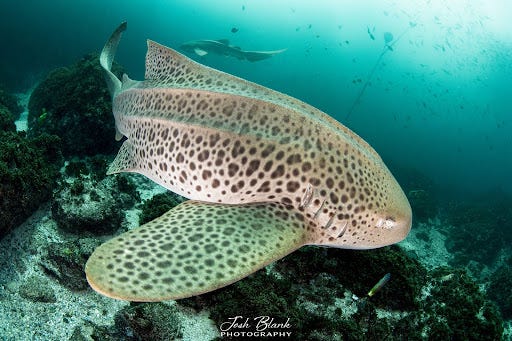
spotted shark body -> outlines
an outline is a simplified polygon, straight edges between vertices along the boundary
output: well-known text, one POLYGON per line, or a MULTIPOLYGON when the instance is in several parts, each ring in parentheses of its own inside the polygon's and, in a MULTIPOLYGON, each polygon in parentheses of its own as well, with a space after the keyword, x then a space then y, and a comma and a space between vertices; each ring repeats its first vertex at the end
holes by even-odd
POLYGON ((321 111, 294 98, 197 63, 173 50, 148 40, 145 81, 134 81, 124 76, 122 82, 109 70, 121 35, 127 26, 124 22, 113 34, 105 46, 100 57, 113 98, 113 111, 118 137, 127 137, 107 173, 136 172, 189 199, 155 220, 112 239, 95 250, 86 265, 87 279, 93 288, 106 296, 134 301, 156 301, 188 297, 213 290, 234 282, 305 245, 317 245, 355 249, 366 249, 380 247, 400 241, 408 234, 411 224, 411 208, 402 190, 377 153, 357 135, 321 111))

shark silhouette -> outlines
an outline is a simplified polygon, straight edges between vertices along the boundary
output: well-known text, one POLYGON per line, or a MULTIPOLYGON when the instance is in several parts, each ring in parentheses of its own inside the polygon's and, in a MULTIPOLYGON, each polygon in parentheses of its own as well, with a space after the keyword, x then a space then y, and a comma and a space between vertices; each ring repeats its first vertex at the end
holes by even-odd
POLYGON ((253 62, 263 60, 285 51, 287 49, 283 49, 272 51, 247 51, 243 50, 239 47, 230 45, 228 39, 222 39, 220 40, 195 40, 186 42, 181 45, 180 48, 189 53, 194 53, 199 56, 204 56, 210 53, 226 56, 230 56, 242 60, 246 60, 253 62))

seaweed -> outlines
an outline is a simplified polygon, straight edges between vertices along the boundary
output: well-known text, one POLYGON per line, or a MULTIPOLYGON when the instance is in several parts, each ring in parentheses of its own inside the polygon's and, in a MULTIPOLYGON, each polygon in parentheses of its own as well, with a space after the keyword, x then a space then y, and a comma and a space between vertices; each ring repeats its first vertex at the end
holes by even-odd
POLYGON ((83 161, 74 161, 68 165, 66 172, 79 175, 75 177, 69 178, 60 185, 54 194, 51 202, 52 216, 60 229, 74 233, 86 232, 96 234, 105 234, 113 232, 120 228, 124 217, 123 209, 131 208, 140 198, 135 186, 127 174, 123 174, 99 180, 90 174, 88 164, 83 161))
POLYGON ((198 309, 208 309, 217 326, 236 316, 247 318, 258 316, 269 316, 280 322, 289 319, 293 338, 308 340, 411 340, 438 339, 469 340, 498 340, 503 332, 503 322, 495 305, 487 300, 474 281, 462 270, 447 268, 434 269, 430 274, 417 262, 410 259, 396 246, 359 252, 312 247, 304 248, 275 263, 274 270, 263 269, 232 285, 212 292, 179 301, 178 304, 198 309), (392 278, 377 294, 364 300, 347 297, 351 292, 362 298, 385 270, 391 272, 392 278))

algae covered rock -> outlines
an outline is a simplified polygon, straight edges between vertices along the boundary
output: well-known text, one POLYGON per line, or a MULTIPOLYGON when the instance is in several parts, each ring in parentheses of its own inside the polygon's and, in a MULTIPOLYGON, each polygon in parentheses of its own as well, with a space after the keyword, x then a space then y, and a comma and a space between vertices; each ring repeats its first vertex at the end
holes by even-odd
POLYGON ((43 252, 40 264, 46 275, 58 281, 63 286, 75 291, 84 290, 89 288, 84 272, 85 264, 87 260, 94 250, 101 242, 93 238, 82 238, 77 240, 61 243, 49 243, 43 252))
POLYGON ((502 265, 492 274, 490 279, 490 283, 487 289, 487 293, 488 297, 496 303, 505 319, 512 319, 512 257, 506 263, 502 265))
POLYGON ((172 192, 166 192, 160 194, 154 195, 152 198, 145 201, 142 206, 142 211, 139 217, 139 225, 144 224, 162 215, 169 210, 187 199, 178 195, 172 192))
POLYGON ((130 306, 124 308, 116 314, 115 323, 117 334, 122 340, 146 340, 159 341, 180 339, 182 336, 182 328, 181 323, 177 316, 177 308, 163 303, 131 303, 130 306))
POLYGON ((45 134, 35 138, 26 138, 25 134, 12 131, 0 131, 0 217, 0 238, 4 236, 8 231, 20 224, 34 212, 41 204, 49 199, 58 176, 58 170, 62 161, 59 147, 60 143, 59 137, 45 134))
POLYGON ((82 324, 77 326, 68 340, 73 341, 97 340, 108 341, 158 341, 181 340, 183 335, 183 330, 181 322, 177 314, 178 312, 176 307, 163 303, 132 303, 116 313, 113 326, 109 326, 97 325, 85 319, 82 324))
POLYGON ((14 118, 12 114, 8 109, 7 107, 0 103, 0 131, 16 131, 16 127, 14 122, 14 118))
POLYGON ((11 94, 2 86, 0 86, 0 107, 5 107, 11 114, 13 118, 13 120, 18 118, 20 113, 24 110, 23 109, 16 98, 11 94))
POLYGON ((431 272, 432 281, 424 294, 423 305, 422 327, 432 339, 441 340, 499 340, 503 332, 503 322, 495 304, 485 298, 478 286, 464 270, 445 267, 440 267, 431 272))
POLYGON ((105 177, 106 160, 95 155, 95 157, 82 160, 73 160, 67 166, 65 171, 70 177, 62 182, 52 199, 52 215, 60 228, 68 232, 75 233, 88 232, 96 234, 112 233, 120 227, 124 217, 124 210, 140 199, 135 186, 127 174, 105 177))
POLYGON ((448 231, 448 237, 445 242, 446 249, 454 256, 450 262, 454 266, 466 266, 470 261, 474 261, 491 266, 497 261, 502 250, 508 250, 512 242, 512 197, 506 195, 496 196, 491 200, 484 197, 478 202, 462 202, 452 203, 445 212, 448 223, 453 226, 448 231))
POLYGON ((55 303, 56 299, 54 291, 46 281, 45 279, 36 276, 32 276, 27 279, 24 283, 20 285, 19 290, 20 296, 33 302, 51 303, 55 303))
MULTIPOLYGON (((104 79, 104 75, 96 55, 88 55, 72 66, 59 68, 51 72, 36 88, 30 96, 28 121, 29 135, 36 136, 44 132, 58 135, 63 141, 63 156, 78 156, 113 153, 118 147, 114 139, 114 122, 111 112, 111 98, 104 79)), ((114 70, 119 70, 118 66, 114 70)))
POLYGON ((95 182, 90 178, 83 178, 79 179, 75 179, 61 187, 58 192, 54 194, 52 201, 52 215, 57 223, 58 227, 68 232, 77 233, 86 231, 96 233, 112 233, 120 227, 123 218, 123 214, 112 190, 115 185, 115 178, 109 178, 99 182, 95 182))

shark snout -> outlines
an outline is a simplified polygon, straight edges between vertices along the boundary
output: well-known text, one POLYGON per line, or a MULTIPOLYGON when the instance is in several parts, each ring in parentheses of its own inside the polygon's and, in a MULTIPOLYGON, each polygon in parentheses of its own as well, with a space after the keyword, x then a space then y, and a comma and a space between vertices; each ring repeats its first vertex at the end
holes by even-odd
POLYGON ((382 229, 385 236, 385 242, 387 245, 399 242, 404 239, 410 231, 412 223, 412 210, 409 202, 403 191, 397 183, 393 191, 392 199, 388 201, 388 205, 377 220, 376 227, 382 229))

